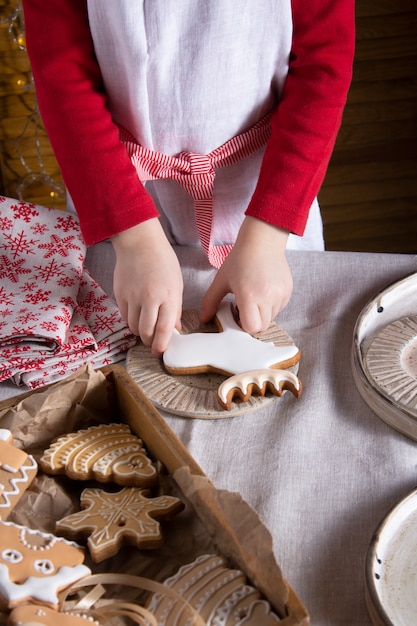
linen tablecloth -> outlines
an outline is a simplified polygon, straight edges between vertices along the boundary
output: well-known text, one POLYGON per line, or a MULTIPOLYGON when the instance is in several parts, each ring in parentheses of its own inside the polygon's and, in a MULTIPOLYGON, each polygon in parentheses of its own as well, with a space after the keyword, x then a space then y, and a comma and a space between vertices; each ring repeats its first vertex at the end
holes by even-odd
MULTIPOLYGON (((288 256, 294 279, 294 292, 290 303, 276 320, 292 337, 302 351, 299 373, 304 392, 298 400, 288 393, 258 411, 237 417, 218 420, 198 420, 162 414, 208 476, 218 488, 239 492, 258 513, 273 535, 275 555, 284 574, 310 612, 312 626, 367 626, 371 624, 364 601, 366 553, 374 530, 388 510, 417 485, 417 444, 392 429, 372 413, 357 391, 353 380, 350 361, 353 329, 361 309, 376 293, 391 283, 417 270, 417 257, 412 255, 369 254, 336 252, 290 252, 288 256)), ((184 269, 186 308, 197 308, 214 274, 200 250, 179 248, 177 252, 184 269)), ((111 292, 114 257, 111 244, 103 243, 88 250, 86 265, 105 291, 111 292)), ((0 399, 17 392, 8 382, 0 385, 0 399)))

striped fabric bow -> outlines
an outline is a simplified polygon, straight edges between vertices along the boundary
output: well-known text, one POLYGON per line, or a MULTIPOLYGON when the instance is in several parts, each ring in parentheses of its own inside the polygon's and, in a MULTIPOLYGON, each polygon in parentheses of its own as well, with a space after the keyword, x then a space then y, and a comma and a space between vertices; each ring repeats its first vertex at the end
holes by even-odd
POLYGON ((214 267, 219 268, 232 248, 234 244, 212 245, 213 213, 213 198, 215 175, 215 169, 233 164, 255 152, 264 146, 270 137, 270 121, 272 113, 270 112, 250 129, 234 137, 207 155, 203 155, 190 152, 184 152, 172 157, 144 147, 138 144, 128 131, 120 127, 120 138, 126 146, 130 158, 137 171, 139 179, 143 181, 168 178, 176 181, 193 197, 196 223, 200 241, 210 262, 214 267))

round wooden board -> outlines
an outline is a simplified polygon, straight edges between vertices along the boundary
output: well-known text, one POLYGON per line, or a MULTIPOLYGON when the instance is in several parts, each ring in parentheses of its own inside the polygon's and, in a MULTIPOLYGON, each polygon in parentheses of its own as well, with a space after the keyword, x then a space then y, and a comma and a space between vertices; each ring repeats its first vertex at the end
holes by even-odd
MULTIPOLYGON (((263 396, 253 395, 246 403, 236 400, 229 411, 223 409, 217 399, 217 390, 221 382, 227 378, 221 375, 208 373, 202 374, 174 376, 168 373, 163 366, 162 360, 153 355, 148 347, 140 344, 128 350, 126 364, 128 373, 157 408, 178 416, 203 419, 212 419, 227 418, 237 416, 260 409, 279 398, 274 395, 263 396)), ((272 342, 277 345, 294 345, 292 338, 277 324, 273 323, 266 331, 255 336, 264 342, 272 342)), ((184 312, 182 322, 183 332, 203 331, 212 332, 218 332, 214 325, 201 327, 199 320, 199 310, 191 309, 184 312)), ((288 369, 296 374, 298 370, 298 364, 288 369)))

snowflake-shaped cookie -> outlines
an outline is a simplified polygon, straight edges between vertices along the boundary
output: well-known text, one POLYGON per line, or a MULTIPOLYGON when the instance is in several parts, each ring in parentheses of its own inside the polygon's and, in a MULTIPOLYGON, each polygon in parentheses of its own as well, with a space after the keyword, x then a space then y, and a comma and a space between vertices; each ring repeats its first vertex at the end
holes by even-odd
POLYGON ((123 544, 130 544, 142 548, 157 548, 163 543, 163 539, 158 519, 170 519, 184 508, 182 501, 175 497, 164 495, 152 498, 148 496, 150 491, 146 489, 127 487, 118 492, 108 492, 98 489, 86 489, 82 492, 80 500, 82 509, 80 512, 70 515, 57 522, 57 531, 72 538, 88 536, 87 544, 94 562, 99 562, 116 554, 123 544))

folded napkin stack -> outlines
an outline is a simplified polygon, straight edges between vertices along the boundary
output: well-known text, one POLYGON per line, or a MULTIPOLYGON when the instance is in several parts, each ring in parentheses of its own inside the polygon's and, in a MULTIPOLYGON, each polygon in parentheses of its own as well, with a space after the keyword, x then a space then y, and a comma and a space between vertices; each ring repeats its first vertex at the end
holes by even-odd
POLYGON ((116 303, 102 290, 84 266, 86 248, 81 235, 77 217, 66 212, 0 196, 0 381, 11 380, 16 384, 32 388, 64 378, 87 363, 100 367, 122 360, 127 350, 137 342, 120 316, 116 303))

